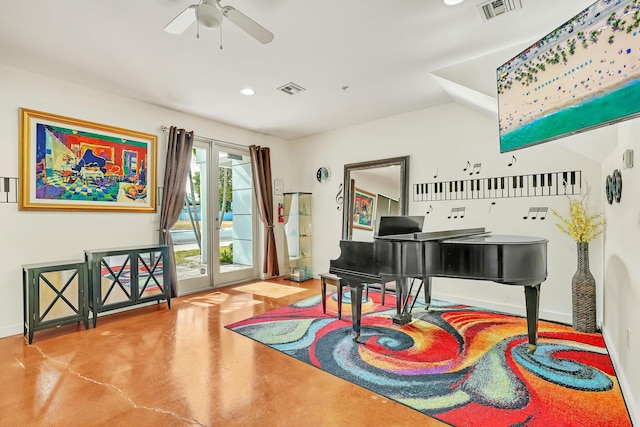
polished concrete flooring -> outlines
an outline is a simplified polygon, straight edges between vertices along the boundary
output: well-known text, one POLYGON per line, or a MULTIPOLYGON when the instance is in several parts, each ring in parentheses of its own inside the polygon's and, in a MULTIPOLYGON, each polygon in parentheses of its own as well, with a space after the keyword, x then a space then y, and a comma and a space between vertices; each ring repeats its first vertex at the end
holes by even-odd
POLYGON ((404 406, 292 358, 224 328, 228 324, 321 293, 318 279, 298 283, 278 279, 269 282, 280 286, 241 285, 173 299, 170 311, 165 303, 99 317, 96 329, 87 330, 81 325, 68 325, 35 333, 33 344, 28 345, 22 335, 0 339, 0 426, 370 426, 438 426, 445 425, 404 406))

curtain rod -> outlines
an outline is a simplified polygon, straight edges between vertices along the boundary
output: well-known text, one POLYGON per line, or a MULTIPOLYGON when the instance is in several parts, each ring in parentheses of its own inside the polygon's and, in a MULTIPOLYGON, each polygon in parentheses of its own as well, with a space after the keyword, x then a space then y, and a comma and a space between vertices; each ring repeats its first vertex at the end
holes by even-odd
MULTIPOLYGON (((206 137, 199 136, 194 134, 194 140, 201 142, 212 142, 217 145, 230 148, 249 150, 249 146, 229 142, 206 137)), ((161 129, 163 133, 168 134, 170 129, 169 127, 162 125, 161 129)))

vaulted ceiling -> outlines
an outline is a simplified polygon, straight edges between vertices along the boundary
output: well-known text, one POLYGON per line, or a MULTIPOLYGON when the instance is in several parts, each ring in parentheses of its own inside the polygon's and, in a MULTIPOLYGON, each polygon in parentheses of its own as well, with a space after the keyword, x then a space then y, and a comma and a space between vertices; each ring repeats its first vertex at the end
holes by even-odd
POLYGON ((495 109, 495 68, 590 4, 592 0, 522 0, 522 8, 484 21, 478 8, 479 0, 467 0, 457 6, 444 6, 440 0, 344 0, 340 1, 280 0, 223 0, 276 34, 271 43, 262 45, 227 20, 221 30, 197 29, 195 23, 179 36, 166 33, 162 28, 195 0, 3 0, 0 6, 0 60, 2 64, 33 71, 289 140, 456 100, 491 114, 495 109), (306 89, 295 95, 284 94, 277 88, 292 82, 306 89), (239 94, 243 86, 255 89, 253 97, 239 94))

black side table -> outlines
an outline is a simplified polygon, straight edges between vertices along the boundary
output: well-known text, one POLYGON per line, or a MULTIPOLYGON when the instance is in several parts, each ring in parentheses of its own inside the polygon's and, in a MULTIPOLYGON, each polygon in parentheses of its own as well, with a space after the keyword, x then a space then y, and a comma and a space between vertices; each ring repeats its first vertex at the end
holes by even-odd
POLYGON ((28 343, 32 344, 34 332, 48 328, 83 321, 86 329, 88 329, 88 303, 87 266, 85 262, 80 260, 23 265, 24 336, 28 335, 28 343))

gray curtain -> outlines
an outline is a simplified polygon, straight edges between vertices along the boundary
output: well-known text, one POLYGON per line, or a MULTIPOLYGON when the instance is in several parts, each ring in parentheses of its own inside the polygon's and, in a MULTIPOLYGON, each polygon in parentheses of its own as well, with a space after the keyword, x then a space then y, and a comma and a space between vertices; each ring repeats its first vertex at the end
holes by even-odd
POLYGON ((172 126, 169 131, 161 210, 160 221, 160 244, 168 245, 171 261, 170 276, 172 296, 177 296, 177 278, 173 242, 170 231, 177 221, 182 211, 184 205, 186 192, 186 185, 192 154, 194 136, 193 131, 189 132, 172 126))
POLYGON ((270 158, 270 149, 267 147, 262 147, 253 145, 249 147, 251 160, 253 180, 253 185, 257 200, 260 217, 267 231, 266 235, 263 266, 263 272, 270 276, 279 276, 279 271, 274 230, 273 200, 270 158))

